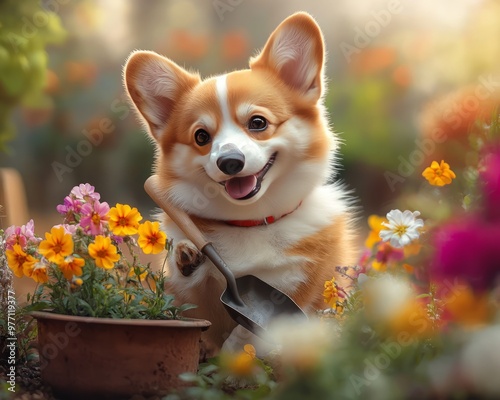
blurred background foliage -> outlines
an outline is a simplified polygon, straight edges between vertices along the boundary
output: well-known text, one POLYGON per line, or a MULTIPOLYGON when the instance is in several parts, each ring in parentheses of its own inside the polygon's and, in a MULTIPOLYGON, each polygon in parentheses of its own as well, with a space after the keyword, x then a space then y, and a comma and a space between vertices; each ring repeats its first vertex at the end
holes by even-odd
POLYGON ((16 106, 21 104, 25 107, 34 108, 51 107, 51 97, 42 89, 46 86, 48 57, 45 47, 49 45, 62 42, 65 36, 65 32, 61 25, 61 21, 58 15, 47 10, 41 10, 38 2, 26 0, 7 0, 0 3, 0 151, 6 151, 6 142, 13 137, 15 129, 11 120, 11 113, 16 106))
MULTIPOLYGON (((0 140, 7 151, 0 153, 0 167, 16 167, 24 178, 31 212, 37 214, 55 213, 55 207, 75 184, 89 182, 109 203, 126 202, 136 205, 147 215, 153 206, 141 188, 151 169, 153 149, 127 103, 121 81, 122 67, 129 53, 135 49, 154 50, 171 58, 184 67, 199 70, 204 77, 247 66, 249 56, 254 55, 277 25, 291 13, 301 10, 310 12, 322 27, 328 52, 327 78, 329 85, 326 101, 332 126, 342 137, 340 176, 354 192, 365 215, 375 212, 385 214, 391 202, 400 195, 406 181, 419 176, 430 160, 408 161, 421 139, 429 136, 449 110, 463 116, 470 111, 454 104, 442 105, 453 94, 482 84, 485 79, 498 95, 500 84, 500 0, 444 0, 440 1, 378 0, 339 1, 189 0, 108 1, 104 0, 3 0, 0 4, 0 140), (407 160, 415 170, 392 185, 388 184, 387 172, 398 174, 402 160, 407 160), (90 149, 81 144, 89 135, 99 142, 90 149), (68 167, 56 173, 54 165, 68 167)), ((454 132, 454 138, 465 137, 465 131, 454 132)), ((444 145, 453 148, 451 135, 444 145)))

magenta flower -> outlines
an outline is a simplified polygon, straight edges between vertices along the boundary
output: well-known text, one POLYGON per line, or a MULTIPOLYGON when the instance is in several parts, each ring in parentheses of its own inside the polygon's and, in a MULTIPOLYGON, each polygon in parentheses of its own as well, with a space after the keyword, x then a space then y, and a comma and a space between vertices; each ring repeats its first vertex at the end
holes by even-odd
POLYGON ((100 194, 96 192, 94 186, 87 183, 85 184, 80 184, 79 186, 75 186, 72 190, 70 194, 75 198, 82 201, 91 203, 94 201, 100 201, 100 194))
POLYGON ((7 250, 11 250, 15 244, 19 244, 23 250, 25 249, 28 244, 35 244, 39 243, 42 239, 36 237, 34 231, 34 221, 30 220, 26 225, 18 226, 11 226, 6 229, 4 235, 6 239, 5 245, 7 250))
POLYGON ((499 223, 500 221, 500 150, 496 150, 496 151, 486 156, 486 160, 484 164, 484 168, 480 175, 483 181, 483 189, 485 216, 488 221, 499 223))
POLYGON ((438 230, 435 236, 436 251, 430 266, 431 277, 440 280, 448 280, 452 283, 457 278, 468 283, 472 287, 477 290, 487 289, 495 285, 496 281, 500 276, 500 247, 499 243, 500 233, 500 224, 490 224, 480 219, 470 219, 448 224, 438 230))
POLYGON ((457 278, 464 281, 476 290, 480 291, 488 289, 499 283, 500 275, 500 151, 497 149, 484 157, 485 161, 480 174, 482 180, 483 202, 483 209, 475 215, 448 224, 438 229, 435 235, 435 242, 436 250, 430 265, 430 274, 434 279, 448 280, 452 282, 457 278))
POLYGON ((110 208, 107 202, 100 203, 100 202, 96 200, 90 203, 86 203, 82 206, 81 213, 80 225, 84 230, 88 234, 99 235, 104 233, 104 229, 107 224, 108 218, 109 220, 108 213, 110 208))

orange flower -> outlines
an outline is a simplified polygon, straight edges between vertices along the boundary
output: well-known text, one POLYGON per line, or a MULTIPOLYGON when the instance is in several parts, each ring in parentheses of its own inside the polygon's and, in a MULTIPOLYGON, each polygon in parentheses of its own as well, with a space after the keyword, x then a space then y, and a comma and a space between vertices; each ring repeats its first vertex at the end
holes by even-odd
POLYGON ((372 76, 380 72, 385 70, 391 66, 393 66, 397 58, 397 54, 395 48, 385 47, 376 47, 372 48, 367 48, 352 57, 351 67, 353 72, 358 75, 365 76, 372 76))
POLYGON ((244 350, 239 352, 239 353, 227 355, 221 359, 222 363, 228 371, 236 376, 241 377, 247 377, 251 375, 255 372, 256 365, 255 361, 256 355, 256 351, 253 345, 249 344, 246 344, 243 349, 244 350))
POLYGON ((109 218, 109 226, 113 233, 113 234, 121 236, 133 235, 137 233, 139 225, 139 221, 143 219, 137 208, 131 208, 129 205, 117 204, 115 207, 111 208, 108 214, 109 218))
POLYGON ((331 279, 333 280, 325 281, 324 286, 324 290, 323 294, 324 302, 327 303, 330 308, 336 308, 336 305, 339 298, 337 285, 334 278, 331 279))
POLYGON ((403 333, 413 338, 427 338, 433 335, 434 328, 434 324, 427 311, 427 307, 421 300, 415 299, 411 299, 404 304, 398 312, 389 319, 389 326, 392 332, 396 335, 403 333))
POLYGON ((430 167, 426 168, 421 175, 428 180, 431 185, 438 186, 443 186, 451 183, 456 176, 454 172, 450 168, 449 164, 445 163, 443 159, 439 165, 437 161, 432 162, 430 167))
POLYGON ((48 282, 48 265, 46 261, 34 259, 33 262, 29 262, 24 264, 23 272, 26 276, 31 278, 38 283, 44 283, 48 282))
POLYGON ((222 38, 222 51, 224 59, 230 61, 240 60, 245 58, 248 51, 249 43, 248 37, 245 31, 239 30, 235 31, 229 32, 222 38))
POLYGON ((488 293, 474 293, 470 287, 464 284, 465 285, 456 285, 453 291, 454 294, 449 299, 445 299, 445 309, 451 316, 452 320, 466 326, 479 326, 484 325, 491 319, 494 314, 492 306, 490 303, 488 293))
POLYGON ((38 249, 38 252, 50 261, 59 264, 64 260, 64 257, 71 255, 74 249, 74 243, 71 234, 65 233, 64 227, 60 226, 61 227, 53 227, 50 232, 45 234, 46 239, 41 242, 38 249))
POLYGON ((393 70, 392 77, 393 81, 399 86, 405 88, 409 86, 411 82, 412 79, 411 72, 410 68, 406 65, 400 65, 393 70))
POLYGON ((118 261, 120 257, 117 253, 117 248, 111 242, 111 238, 98 235, 95 239, 94 243, 90 244, 88 248, 89 255, 95 260, 97 266, 102 268, 109 269, 114 268, 114 263, 118 261))
POLYGON ((167 238, 165 233, 160 230, 159 222, 146 221, 145 223, 140 225, 138 229, 139 236, 138 243, 141 248, 145 254, 157 254, 164 250, 165 248, 167 238))
POLYGON ((78 276, 82 275, 82 268, 85 263, 84 259, 72 256, 69 256, 64 259, 62 263, 58 264, 60 269, 67 280, 72 280, 74 275, 78 276))
POLYGON ((14 273, 18 277, 23 277, 25 264, 30 264, 35 262, 35 259, 30 255, 24 252, 19 244, 14 244, 13 248, 5 251, 5 253, 7 258, 7 262, 9 267, 14 273))
POLYGON ((403 248, 404 253, 404 257, 406 258, 417 255, 419 254, 422 248, 422 245, 417 241, 419 240, 414 240, 403 248))
POLYGON ((404 270, 408 273, 413 274, 415 270, 415 267, 409 264, 405 263, 403 265, 404 270))

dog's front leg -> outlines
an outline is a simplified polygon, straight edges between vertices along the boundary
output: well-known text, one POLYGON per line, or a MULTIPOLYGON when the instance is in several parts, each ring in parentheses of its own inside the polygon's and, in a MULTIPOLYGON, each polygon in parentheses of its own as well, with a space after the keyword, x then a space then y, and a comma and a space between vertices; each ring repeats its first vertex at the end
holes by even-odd
POLYGON ((175 262, 177 267, 183 276, 189 276, 195 271, 198 266, 204 262, 205 257, 196 247, 190 240, 184 239, 186 240, 180 240, 175 247, 174 252, 175 262))

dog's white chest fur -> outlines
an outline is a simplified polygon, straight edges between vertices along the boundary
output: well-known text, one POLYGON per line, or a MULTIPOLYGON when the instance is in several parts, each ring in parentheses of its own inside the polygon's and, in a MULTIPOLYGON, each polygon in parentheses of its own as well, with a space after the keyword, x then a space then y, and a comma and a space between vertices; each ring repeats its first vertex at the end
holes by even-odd
MULTIPOLYGON (((286 251, 302 240, 313 235, 333 222, 336 217, 342 215, 347 209, 342 192, 334 186, 323 186, 315 189, 300 205, 296 210, 272 224, 253 227, 238 227, 221 224, 217 226, 217 231, 207 234, 207 240, 212 242, 223 259, 236 276, 253 275, 257 276, 280 290, 294 290, 305 278, 305 273, 302 267, 313 255, 290 255, 286 251)), ((190 289, 201 284, 208 274, 216 277, 222 281, 222 277, 211 262, 207 260, 191 275, 187 277, 183 276, 176 267, 172 268, 172 278, 176 286, 186 289, 190 289)), ((170 222, 165 227, 168 236, 174 239, 174 244, 186 238, 177 226, 170 222)))

